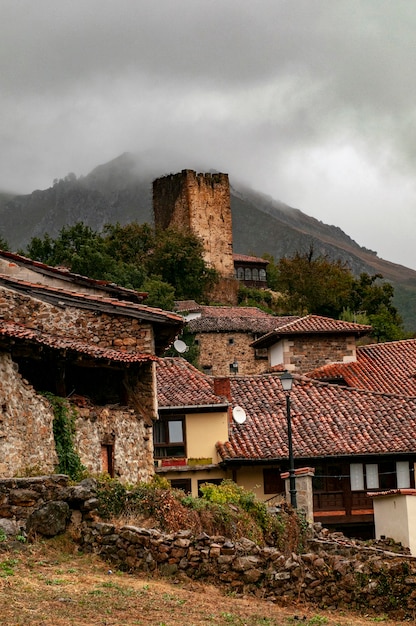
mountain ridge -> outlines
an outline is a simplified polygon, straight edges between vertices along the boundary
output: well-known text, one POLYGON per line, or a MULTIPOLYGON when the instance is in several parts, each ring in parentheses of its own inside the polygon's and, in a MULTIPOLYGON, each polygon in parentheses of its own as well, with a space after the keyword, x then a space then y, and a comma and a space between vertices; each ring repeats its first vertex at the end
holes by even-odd
MULTIPOLYGON (((35 190, 30 194, 13 196, 0 194, 0 235, 7 241, 13 250, 24 248, 32 237, 41 237, 46 233, 55 238, 63 226, 70 226, 79 221, 98 231, 102 230, 105 224, 118 222, 123 225, 132 221, 153 223, 152 204, 152 180, 166 174, 147 167, 145 159, 130 153, 124 153, 111 161, 97 166, 86 175, 78 178, 72 172, 62 179, 54 181, 53 186, 45 190, 35 190)), ((312 247, 317 255, 326 255, 333 260, 339 259, 348 264, 355 276, 362 272, 381 274, 394 285, 396 303, 408 330, 416 331, 416 271, 380 258, 375 252, 359 245, 339 227, 325 224, 300 210, 247 187, 242 183, 231 182, 231 204, 233 227, 234 253, 261 255, 268 253, 277 259, 283 256, 291 256, 296 252, 307 252, 312 247)))

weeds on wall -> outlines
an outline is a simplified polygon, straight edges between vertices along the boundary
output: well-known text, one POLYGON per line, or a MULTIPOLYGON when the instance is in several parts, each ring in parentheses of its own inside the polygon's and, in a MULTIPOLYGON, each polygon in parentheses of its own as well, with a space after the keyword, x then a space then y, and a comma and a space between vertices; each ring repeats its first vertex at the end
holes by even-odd
POLYGON ((305 542, 307 527, 291 507, 282 506, 281 512, 270 515, 265 504, 255 499, 254 493, 247 491, 230 480, 224 480, 220 485, 206 484, 201 487, 202 496, 197 499, 181 491, 170 488, 168 481, 157 476, 148 483, 139 483, 134 486, 126 486, 114 479, 102 476, 98 480, 99 513, 104 519, 124 522, 140 525, 144 520, 165 532, 174 532, 185 528, 197 533, 204 532, 210 535, 223 535, 233 540, 237 540, 245 537, 261 545, 273 545, 283 552, 297 552, 302 549, 305 542))
POLYGON ((80 480, 87 469, 82 465, 79 455, 75 450, 74 444, 76 409, 64 398, 55 395, 47 391, 43 395, 47 398, 51 405, 54 413, 53 428, 55 447, 59 462, 55 470, 59 473, 68 475, 72 480, 80 480))

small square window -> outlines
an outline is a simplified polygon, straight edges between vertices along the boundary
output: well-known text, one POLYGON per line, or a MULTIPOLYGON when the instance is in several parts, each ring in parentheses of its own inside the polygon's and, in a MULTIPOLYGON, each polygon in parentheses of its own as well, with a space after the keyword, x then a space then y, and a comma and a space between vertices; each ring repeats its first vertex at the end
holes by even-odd
POLYGON ((232 337, 228 339, 228 345, 234 345, 234 337, 233 339, 232 337))

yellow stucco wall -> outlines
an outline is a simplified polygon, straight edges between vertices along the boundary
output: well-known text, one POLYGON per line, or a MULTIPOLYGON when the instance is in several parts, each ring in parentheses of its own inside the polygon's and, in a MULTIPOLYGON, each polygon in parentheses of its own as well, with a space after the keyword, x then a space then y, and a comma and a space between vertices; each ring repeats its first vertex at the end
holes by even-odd
POLYGON ((188 459, 212 459, 211 463, 217 463, 219 460, 217 455, 215 446, 218 441, 228 441, 228 413, 226 411, 217 413, 208 413, 186 414, 186 453, 188 459))

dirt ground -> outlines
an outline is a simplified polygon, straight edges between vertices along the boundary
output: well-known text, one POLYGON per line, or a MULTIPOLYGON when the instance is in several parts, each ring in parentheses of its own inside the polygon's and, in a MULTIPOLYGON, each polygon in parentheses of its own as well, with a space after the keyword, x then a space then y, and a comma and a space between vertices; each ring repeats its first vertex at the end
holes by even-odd
POLYGON ((141 625, 164 626, 288 626, 300 623, 306 626, 369 626, 381 621, 385 626, 397 626, 397 622, 390 621, 384 615, 367 617, 343 611, 322 611, 315 607, 298 604, 283 606, 251 597, 240 598, 222 594, 218 588, 197 582, 175 584, 165 579, 134 575, 109 570, 108 566, 97 556, 79 554, 70 540, 63 538, 22 545, 7 546, 0 543, 0 625, 5 626, 66 626, 70 625, 95 626, 126 626, 141 625))

